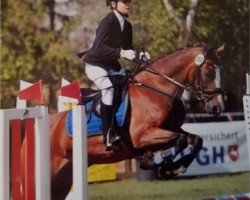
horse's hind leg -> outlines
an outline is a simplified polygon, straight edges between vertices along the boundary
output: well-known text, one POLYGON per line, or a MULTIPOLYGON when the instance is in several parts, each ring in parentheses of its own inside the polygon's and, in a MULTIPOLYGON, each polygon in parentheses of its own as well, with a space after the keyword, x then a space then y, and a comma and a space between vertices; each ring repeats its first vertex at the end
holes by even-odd
POLYGON ((51 181, 51 200, 65 200, 65 199, 70 191, 73 182, 72 173, 72 162, 70 161, 68 161, 65 165, 61 167, 59 171, 54 175, 51 181))

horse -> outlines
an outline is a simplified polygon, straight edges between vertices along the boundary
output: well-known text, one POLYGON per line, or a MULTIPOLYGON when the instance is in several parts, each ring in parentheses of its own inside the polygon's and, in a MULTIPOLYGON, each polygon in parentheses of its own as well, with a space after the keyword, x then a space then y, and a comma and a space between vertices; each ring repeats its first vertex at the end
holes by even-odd
MULTIPOLYGON (((139 157, 141 161, 141 169, 158 169, 161 176, 166 179, 171 178, 186 170, 202 147, 202 138, 195 134, 186 132, 181 127, 185 119, 185 109, 181 100, 181 97, 184 90, 188 90, 191 94, 204 103, 204 107, 205 111, 213 115, 219 115, 224 109, 224 104, 222 98, 222 90, 220 87, 220 69, 222 65, 220 57, 224 50, 224 45, 216 49, 202 45, 185 47, 166 54, 160 57, 131 75, 128 79, 127 84, 127 91, 129 98, 129 106, 125 124, 120 128, 123 141, 115 148, 108 151, 103 142, 103 136, 99 134, 89 137, 87 142, 88 148, 88 165, 107 163, 115 163, 127 159, 139 157), (183 150, 191 145, 191 153, 174 162, 174 159, 183 150)), ((72 139, 66 134, 65 125, 66 118, 69 111, 66 111, 50 115, 50 127, 51 133, 50 137, 51 155, 51 193, 52 199, 60 200, 65 198, 70 190, 72 183, 72 139)), ((22 148, 26 145, 24 141, 22 148)))

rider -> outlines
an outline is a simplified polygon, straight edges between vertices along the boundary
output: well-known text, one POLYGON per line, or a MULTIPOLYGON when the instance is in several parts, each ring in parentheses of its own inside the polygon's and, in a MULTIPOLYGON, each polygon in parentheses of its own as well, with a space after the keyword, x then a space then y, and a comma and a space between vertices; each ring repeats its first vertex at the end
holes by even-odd
POLYGON ((109 149, 114 144, 121 140, 120 136, 115 132, 114 128, 115 124, 112 124, 113 118, 115 116, 114 105, 113 98, 114 100, 114 88, 109 76, 114 74, 125 75, 126 70, 119 65, 118 58, 124 58, 131 61, 136 58, 136 54, 132 46, 132 27, 130 23, 127 19, 129 13, 131 0, 106 0, 107 5, 111 11, 106 17, 102 19, 96 32, 96 36, 92 47, 86 54, 83 60, 85 63, 85 71, 88 78, 94 82, 99 89, 101 89, 102 98, 100 111, 101 115, 103 129, 102 130, 105 144, 109 149))

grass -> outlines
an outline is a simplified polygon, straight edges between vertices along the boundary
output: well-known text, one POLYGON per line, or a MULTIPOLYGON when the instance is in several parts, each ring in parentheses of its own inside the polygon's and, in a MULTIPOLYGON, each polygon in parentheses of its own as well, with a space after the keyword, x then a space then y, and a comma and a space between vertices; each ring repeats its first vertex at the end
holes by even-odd
POLYGON ((158 180, 150 181, 139 181, 136 179, 127 179, 119 181, 99 183, 89 184, 88 189, 89 200, 198 200, 204 198, 212 197, 222 195, 227 195, 241 193, 250 193, 250 173, 239 173, 241 174, 227 175, 218 175, 188 179, 177 179, 169 181, 158 180))

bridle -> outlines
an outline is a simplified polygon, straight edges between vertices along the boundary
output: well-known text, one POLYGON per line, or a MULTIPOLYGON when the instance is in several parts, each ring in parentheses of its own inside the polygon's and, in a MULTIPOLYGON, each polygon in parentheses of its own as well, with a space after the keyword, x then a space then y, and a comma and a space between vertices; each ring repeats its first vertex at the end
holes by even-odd
MULTIPOLYGON (((190 92, 197 100, 202 101, 208 102, 210 100, 215 96, 223 94, 224 92, 222 88, 214 88, 212 89, 204 88, 202 78, 202 68, 207 62, 208 56, 210 55, 213 59, 213 67, 219 69, 223 66, 222 65, 220 59, 220 58, 215 51, 211 48, 210 48, 203 54, 198 54, 195 59, 196 68, 192 79, 190 83, 184 84, 178 82, 172 78, 162 73, 158 70, 154 68, 150 67, 147 67, 139 71, 145 71, 158 75, 171 82, 171 83, 184 90, 184 89, 190 92), (193 85, 197 82, 198 86, 194 87, 193 85)), ((129 81, 138 86, 142 86, 150 89, 165 96, 171 97, 172 98, 176 98, 154 87, 144 83, 137 81, 133 78, 129 81)))
POLYGON ((207 62, 208 56, 212 60, 213 64, 212 64, 214 68, 219 70, 222 68, 222 64, 220 58, 216 52, 211 48, 207 49, 206 48, 204 55, 202 54, 197 55, 195 59, 196 67, 196 69, 193 75, 193 80, 192 80, 190 85, 194 85, 196 81, 198 83, 198 87, 192 87, 188 90, 192 93, 193 93, 198 100, 203 100, 206 102, 207 102, 213 98, 214 96, 223 94, 224 92, 222 88, 215 88, 211 89, 207 88, 205 89, 203 85, 202 74, 202 68, 207 62))

